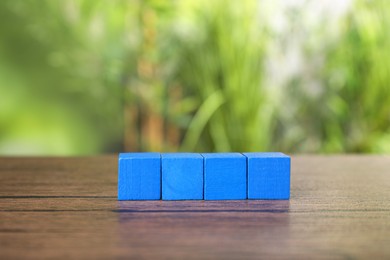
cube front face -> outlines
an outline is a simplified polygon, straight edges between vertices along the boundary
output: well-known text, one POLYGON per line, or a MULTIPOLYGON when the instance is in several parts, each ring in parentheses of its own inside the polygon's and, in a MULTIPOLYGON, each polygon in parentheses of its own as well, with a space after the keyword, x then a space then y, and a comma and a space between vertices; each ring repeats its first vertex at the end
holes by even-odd
POLYGON ((246 189, 246 158, 242 154, 236 153, 222 153, 218 154, 201 154, 204 158, 204 200, 239 200, 247 198, 246 189))
POLYGON ((123 153, 119 155, 118 192, 118 200, 161 200, 161 157, 159 153, 123 153))
POLYGON ((243 153, 247 157, 248 171, 248 199, 290 199, 290 157, 280 153, 243 153))
POLYGON ((162 154, 162 200, 203 200, 203 158, 200 154, 186 153, 174 153, 170 154, 162 154))

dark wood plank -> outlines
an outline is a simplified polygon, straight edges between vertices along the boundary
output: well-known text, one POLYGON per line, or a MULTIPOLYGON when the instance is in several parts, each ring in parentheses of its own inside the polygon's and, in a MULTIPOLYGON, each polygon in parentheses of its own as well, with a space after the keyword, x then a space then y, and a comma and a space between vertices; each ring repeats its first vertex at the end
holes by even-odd
POLYGON ((81 158, 0 158, 0 259, 21 258, 160 258, 165 259, 220 258, 224 259, 251 258, 340 259, 351 258, 390 258, 390 156, 293 156, 291 201, 178 201, 117 202, 116 198, 117 166, 117 156, 101 156, 81 158))

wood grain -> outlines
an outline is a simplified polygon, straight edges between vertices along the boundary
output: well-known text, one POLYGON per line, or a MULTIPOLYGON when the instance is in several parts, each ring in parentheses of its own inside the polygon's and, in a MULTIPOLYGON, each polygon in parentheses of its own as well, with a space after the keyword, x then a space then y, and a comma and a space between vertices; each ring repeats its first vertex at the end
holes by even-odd
POLYGON ((117 180, 117 156, 100 156, 80 158, 0 158, 0 259, 30 258, 35 259, 49 258, 94 259, 120 258, 197 259, 238 259, 280 258, 299 259, 359 259, 363 258, 381 259, 390 258, 390 156, 297 156, 292 158, 292 181, 290 201, 128 201, 117 202, 116 198, 117 180))

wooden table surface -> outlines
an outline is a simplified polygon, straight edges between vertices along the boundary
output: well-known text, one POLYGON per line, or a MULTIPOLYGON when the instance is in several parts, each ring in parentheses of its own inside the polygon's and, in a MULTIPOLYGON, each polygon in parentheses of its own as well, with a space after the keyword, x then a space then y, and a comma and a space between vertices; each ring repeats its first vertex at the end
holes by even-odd
POLYGON ((117 156, 108 156, 77 158, 0 158, 0 259, 27 258, 77 258, 106 259, 110 258, 207 259, 262 259, 277 258, 302 259, 390 259, 390 157, 382 156, 296 156, 292 158, 291 201, 184 201, 180 202, 152 201, 141 202, 133 201, 120 202, 116 201, 117 189, 117 156))

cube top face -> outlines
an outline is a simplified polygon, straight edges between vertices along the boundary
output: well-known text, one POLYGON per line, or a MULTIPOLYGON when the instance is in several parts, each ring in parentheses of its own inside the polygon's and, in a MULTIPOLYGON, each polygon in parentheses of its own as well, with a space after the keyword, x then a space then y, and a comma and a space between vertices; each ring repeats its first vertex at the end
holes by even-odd
POLYGON ((242 153, 248 158, 290 158, 289 156, 280 152, 263 152, 265 153, 257 152, 252 152, 250 153, 242 153))
POLYGON ((203 159, 203 158, 200 154, 196 153, 165 153, 160 156, 164 159, 183 159, 188 158, 203 159))
POLYGON ((213 158, 218 159, 235 158, 240 158, 245 157, 240 153, 202 153, 201 155, 206 159, 211 159, 213 158))
POLYGON ((152 159, 161 158, 161 154, 159 153, 151 152, 147 152, 141 153, 143 152, 140 152, 136 153, 120 153, 119 155, 119 159, 152 159))
POLYGON ((201 154, 204 158, 204 200, 235 200, 246 199, 247 195, 246 192, 246 159, 242 154, 236 153, 227 153, 223 154, 201 154))

